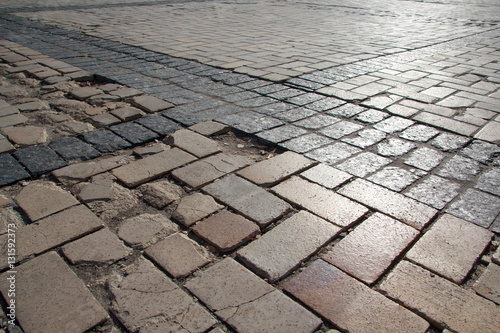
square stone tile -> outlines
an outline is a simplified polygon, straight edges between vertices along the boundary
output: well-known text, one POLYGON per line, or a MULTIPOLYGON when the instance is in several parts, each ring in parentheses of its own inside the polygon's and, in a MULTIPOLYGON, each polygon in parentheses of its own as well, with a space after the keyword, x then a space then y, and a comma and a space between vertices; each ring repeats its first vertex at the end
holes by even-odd
POLYGON ((500 196, 500 168, 493 168, 488 171, 482 174, 479 178, 475 186, 475 187, 484 191, 495 195, 500 196))
POLYGON ((436 138, 431 141, 431 144, 435 147, 443 151, 453 151, 464 147, 471 140, 467 137, 461 136, 456 134, 444 132, 444 133, 439 134, 436 138))
POLYGON ((403 190, 416 181, 423 175, 419 172, 412 172, 398 167, 394 167, 388 166, 369 177, 366 179, 379 185, 386 187, 394 191, 399 192, 403 190))
POLYGON ((263 131, 257 134, 257 137, 266 141, 273 143, 278 143, 306 134, 307 132, 305 129, 291 125, 286 125, 278 127, 272 129, 263 131))
POLYGON ((337 142, 330 145, 323 147, 319 148, 308 153, 304 156, 327 164, 334 164, 351 156, 361 151, 361 149, 355 147, 341 142, 337 142))
POLYGON ((324 164, 319 164, 301 173, 300 176, 329 189, 332 189, 338 186, 352 178, 352 175, 345 172, 324 164))
POLYGON ((195 193, 181 198, 177 206, 176 210, 172 213, 172 217, 179 222, 188 227, 192 225, 196 222, 216 212, 224 207, 216 202, 212 197, 199 193, 195 193))
POLYGON ((390 134, 401 131, 407 128, 415 123, 414 121, 400 117, 394 116, 391 117, 386 119, 374 125, 374 128, 379 130, 390 134))
POLYGON ((136 108, 130 107, 123 107, 125 108, 121 108, 110 111, 110 113, 118 118, 122 121, 130 121, 141 117, 145 114, 142 111, 136 108))
POLYGON ((360 154, 348 159, 342 163, 335 166, 339 169, 359 177, 364 177, 376 171, 386 165, 391 163, 393 160, 368 152, 360 154))
POLYGON ((345 121, 342 121, 335 123, 319 131, 321 134, 325 135, 334 139, 339 139, 362 129, 363 129, 363 126, 351 122, 345 121))
POLYGON ((131 146, 130 143, 119 136, 108 130, 101 130, 99 131, 93 131, 84 133, 80 135, 82 139, 95 147, 98 150, 103 153, 115 152, 115 151, 127 148, 131 146))
POLYGON ((314 149, 318 148, 327 144, 332 143, 332 140, 326 137, 313 133, 307 134, 284 142, 280 144, 280 146, 298 153, 305 153, 314 149))
POLYGON ((401 156, 405 154, 411 150, 417 147, 414 143, 402 140, 395 138, 389 138, 388 140, 378 144, 377 147, 377 154, 387 157, 397 157, 401 156))
POLYGON ((469 189, 446 209, 446 212, 476 224, 485 228, 488 228, 493 222, 500 211, 500 200, 498 197, 490 195, 486 193, 477 191, 472 189, 469 189))
POLYGON ((39 176, 47 172, 66 166, 67 162, 60 157, 51 149, 44 145, 36 145, 38 146, 33 146, 23 149, 15 151, 13 154, 19 161, 22 164, 27 168, 29 172, 35 176, 39 176))
POLYGON ((385 139, 387 135, 383 132, 375 129, 365 129, 355 134, 357 135, 345 138, 344 137, 341 141, 345 142, 357 147, 362 148, 366 148, 375 144, 385 139))
POLYGON ((434 175, 431 175, 410 189, 405 195, 438 209, 442 209, 443 208, 458 195, 461 188, 460 184, 442 178, 434 175))
POLYGON ((438 175, 446 178, 459 180, 464 181, 472 180, 482 169, 480 163, 472 159, 458 155, 455 155, 439 169, 436 173, 438 175))
POLYGON ((399 134, 399 138, 400 137, 407 140, 419 142, 426 142, 441 133, 437 130, 435 128, 424 125, 413 125, 405 130, 399 134))
POLYGON ((435 150, 425 147, 421 147, 414 151, 409 157, 405 159, 404 163, 408 165, 416 167, 425 171, 430 171, 441 163, 441 162, 445 157, 445 155, 435 150))

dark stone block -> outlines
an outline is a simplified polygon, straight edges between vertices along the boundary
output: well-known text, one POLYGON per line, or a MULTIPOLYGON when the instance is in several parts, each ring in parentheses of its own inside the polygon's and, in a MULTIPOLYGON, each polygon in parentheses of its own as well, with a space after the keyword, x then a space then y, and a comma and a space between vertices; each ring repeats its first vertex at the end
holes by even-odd
POLYGON ((35 176, 38 176, 56 169, 63 167, 67 165, 67 163, 53 151, 44 145, 38 145, 16 151, 14 154, 17 159, 29 170, 29 172, 35 176))
POLYGON ((128 141, 135 145, 144 143, 155 139, 160 136, 156 133, 136 123, 124 123, 126 124, 121 124, 110 127, 109 129, 120 136, 124 138, 128 141))
POLYGON ((173 132, 180 128, 178 124, 173 121, 161 116, 157 114, 151 114, 153 115, 148 115, 139 119, 135 122, 163 136, 173 132))
POLYGON ((74 137, 69 137, 53 141, 49 146, 49 147, 55 151, 60 155, 66 160, 78 159, 85 160, 95 158, 101 155, 97 150, 90 145, 74 137))
POLYGON ((0 187, 9 184, 14 183, 20 180, 25 179, 30 177, 29 173, 9 154, 2 154, 0 157, 0 187))
POLYGON ((106 130, 102 130, 100 131, 96 131, 88 132, 81 134, 81 138, 87 142, 91 144, 98 150, 103 153, 112 152, 130 147, 131 145, 129 142, 123 139, 119 136, 110 131, 106 130))

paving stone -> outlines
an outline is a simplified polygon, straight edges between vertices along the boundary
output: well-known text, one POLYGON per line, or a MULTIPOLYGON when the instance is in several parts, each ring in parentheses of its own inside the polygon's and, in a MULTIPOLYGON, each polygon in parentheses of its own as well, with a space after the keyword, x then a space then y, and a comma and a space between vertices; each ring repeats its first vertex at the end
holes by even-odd
POLYGON ((20 180, 25 179, 30 177, 29 173, 17 162, 15 158, 8 154, 0 154, 0 168, 2 171, 0 174, 0 186, 6 185, 12 183, 14 183, 20 180))
POLYGON ((35 176, 38 176, 44 173, 63 167, 68 164, 62 159, 53 151, 44 145, 38 145, 19 150, 13 153, 18 160, 35 176))
POLYGON ((445 211, 451 214, 476 224, 485 228, 488 228, 493 222, 500 211, 500 198, 481 192, 471 189, 469 189, 464 193, 445 211))
POLYGON ((175 233, 179 230, 178 226, 165 216, 161 214, 149 214, 145 213, 125 220, 121 223, 118 229, 118 236, 128 245, 135 248, 142 249, 146 248, 157 242, 161 239, 175 233))
POLYGON ((207 256, 208 255, 202 247, 181 233, 176 233, 169 236, 163 240, 145 250, 145 254, 152 259, 166 271, 175 278, 185 277, 201 267, 209 263, 207 256))
MULTIPOLYGON (((18 262, 32 255, 39 254, 73 240, 100 229, 103 225, 102 221, 83 205, 79 205, 60 212, 42 219, 36 222, 18 229, 16 233, 16 254, 15 261, 18 262)), ((7 251, 7 234, 0 236, 0 247, 3 251, 7 251)), ((6 256, 0 260, 0 268, 7 268, 7 258, 6 256)))
POLYGON ((416 167, 425 171, 429 171, 438 166, 445 156, 441 153, 435 150, 425 147, 421 147, 414 151, 409 157, 405 159, 404 164, 416 167))
POLYGON ((246 269, 231 258, 227 258, 202 272, 199 276, 187 282, 185 286, 221 318, 237 331, 242 332, 313 332, 322 323, 318 318, 246 269))
POLYGON ((113 170, 112 174, 129 187, 133 187, 162 176, 173 169, 195 160, 195 157, 177 148, 173 148, 161 153, 150 156, 130 163, 113 170))
POLYGON ((436 215, 437 210, 416 201, 403 195, 389 190, 362 179, 357 179, 342 188, 337 192, 341 194, 397 219, 419 230, 420 230, 436 215))
POLYGON ((132 250, 128 248, 120 241, 116 235, 112 233, 109 229, 104 228, 96 232, 82 238, 66 245, 62 248, 62 252, 67 259, 74 265, 86 263, 111 264, 126 257, 132 253, 132 250))
POLYGON ((110 111, 110 113, 118 118, 122 121, 129 121, 137 119, 143 116, 143 114, 139 109, 131 107, 123 107, 125 108, 121 108, 110 111))
POLYGON ((365 108, 354 104, 347 103, 349 104, 344 104, 340 106, 326 112, 326 113, 330 115, 343 117, 345 118, 349 118, 362 112, 368 109, 365 108))
POLYGON ((138 188, 142 195, 142 199, 148 203, 152 206, 158 209, 163 209, 169 204, 175 201, 180 199, 184 192, 180 186, 171 183, 167 180, 161 180, 159 181, 142 185, 138 188))
POLYGON ((170 137, 166 139, 165 144, 172 144, 198 157, 203 157, 217 153, 219 150, 217 142, 211 139, 205 137, 195 132, 186 129, 182 129, 173 133, 170 137))
POLYGON ((280 126, 284 124, 284 122, 275 118, 271 117, 261 117, 257 118, 253 117, 247 117, 242 115, 242 113, 224 116, 226 117, 218 118, 218 122, 219 121, 231 126, 236 129, 243 132, 248 133, 255 133, 280 126), (232 117, 236 118, 233 124, 233 120, 227 120, 232 117))
POLYGON ((306 211, 301 211, 287 219, 255 241, 238 251, 238 256, 244 264, 256 273, 273 282, 283 277, 289 273, 315 252, 322 246, 340 232, 340 228, 306 211))
POLYGON ((16 148, 6 139, 5 139, 2 137, 4 136, 0 137, 0 154, 2 153, 6 153, 10 152, 15 151, 16 148))
POLYGON ((143 95, 141 96, 137 96, 132 99, 132 103, 137 107, 149 113, 153 113, 173 107, 174 105, 161 99, 148 95, 143 95))
POLYGON ((361 151, 360 149, 344 143, 338 142, 315 150, 306 154, 305 156, 312 159, 325 163, 330 164, 334 164, 355 154, 361 151))
POLYGON ((400 117, 394 116, 391 117, 386 119, 374 125, 374 128, 381 131, 391 134, 397 132, 402 131, 410 126, 414 124, 414 121, 400 117))
POLYGON ((171 133, 178 130, 180 127, 178 124, 166 118, 156 114, 148 115, 141 118, 135 121, 137 123, 163 136, 171 133))
POLYGON ((377 123, 390 116, 387 113, 371 109, 368 110, 363 112, 357 115, 356 120, 366 123, 372 124, 377 123))
POLYGON ((441 209, 443 208, 458 195, 461 187, 460 184, 455 183, 433 175, 430 175, 429 177, 409 190, 405 195, 433 207, 437 209, 441 209))
POLYGON ((101 155, 98 151, 91 146, 74 137, 68 137, 52 141, 49 146, 49 147, 60 155, 66 160, 71 160, 75 159, 86 160, 95 158, 101 155))
POLYGON ((81 134, 81 138, 82 138, 87 142, 91 144, 98 150, 103 153, 107 153, 112 152, 130 147, 131 145, 129 142, 123 139, 119 136, 108 130, 100 130, 96 131, 88 132, 81 134))
POLYGON ((28 118, 21 114, 11 114, 13 115, 9 115, 1 117, 0 118, 0 128, 4 128, 6 127, 20 125, 26 123, 28 120, 28 118))
POLYGON ((403 99, 402 97, 395 95, 389 94, 385 94, 387 95, 379 95, 373 96, 366 100, 361 103, 361 105, 381 110, 385 109, 391 105, 403 99))
POLYGON ((123 99, 126 98, 134 97, 135 96, 142 95, 143 93, 142 91, 132 88, 123 88, 115 90, 109 92, 110 96, 111 95, 117 96, 123 99))
POLYGON ((303 172, 300 175, 308 180, 323 186, 329 189, 332 189, 338 186, 352 178, 350 174, 327 165, 323 164, 318 164, 318 165, 303 172))
POLYGON ((431 127, 424 125, 415 125, 408 128, 398 135, 400 137, 407 140, 421 142, 426 142, 436 136, 441 132, 431 127))
POLYGON ((496 303, 496 304, 500 304, 500 266, 490 263, 486 270, 474 285, 473 287, 476 292, 480 295, 496 303))
POLYGON ((364 221, 337 244, 326 254, 322 258, 345 272, 370 285, 379 279, 393 262, 418 235, 418 231, 398 221, 379 213, 376 213, 364 221))
MULTIPOLYGON (((108 94, 98 94, 100 95, 95 95, 88 98, 87 102, 92 105, 101 106, 106 104, 110 102, 116 102, 120 101, 120 97, 108 94)), ((137 117, 136 115, 136 111, 130 111, 121 110, 115 114, 116 116, 120 118, 137 117)), ((136 109, 134 108, 126 108, 129 109, 136 109)), ((139 111, 138 108, 137 111, 139 111)))
POLYGON ((153 155, 159 153, 171 148, 164 144, 160 142, 158 143, 154 143, 146 146, 134 148, 133 152, 136 156, 137 155, 142 158, 153 155))
POLYGON ((214 180, 248 165, 250 161, 246 157, 238 155, 220 153, 222 154, 216 154, 195 162, 173 171, 172 176, 187 184, 192 188, 197 189, 209 183, 214 180))
POLYGON ((482 174, 474 187, 495 195, 500 196, 500 168, 493 168, 488 171, 482 174))
POLYGON ((230 131, 230 127, 226 125, 217 122, 211 121, 204 121, 206 122, 201 122, 197 124, 190 126, 189 129, 202 135, 207 136, 213 136, 220 135, 226 133, 230 131))
POLYGON ((177 206, 176 210, 172 213, 172 217, 187 227, 191 226, 196 222, 210 215, 223 208, 223 206, 215 202, 215 201, 212 197, 199 193, 195 193, 188 196, 182 198, 177 206))
POLYGON ((325 135, 334 139, 339 139, 345 136, 353 133, 362 129, 363 129, 363 126, 353 123, 346 121, 340 121, 323 129, 319 131, 321 134, 325 135))
POLYGON ((343 228, 349 227, 369 210, 364 207, 352 201, 318 185, 293 175, 291 179, 272 188, 272 190, 280 196, 291 202, 343 228))
POLYGON ((126 155, 119 155, 101 159, 99 161, 95 161, 73 164, 63 168, 53 171, 52 175, 56 177, 58 181, 66 185, 72 185, 89 179, 93 176, 116 168, 128 162, 131 158, 126 155))
POLYGON ((469 145, 460 151, 460 154, 469 157, 478 161, 482 163, 488 163, 492 161, 494 157, 500 155, 500 148, 496 145, 481 141, 474 141, 469 145))
POLYGON ((78 194, 78 197, 82 202, 87 203, 98 200, 99 201, 107 201, 112 200, 115 193, 111 182, 108 184, 102 184, 88 183, 82 188, 78 194))
POLYGON ((474 138, 477 139, 488 141, 494 143, 499 143, 500 139, 500 123, 498 122, 490 122, 484 126, 479 132, 474 135, 474 138))
POLYGON ((156 133, 136 123, 126 123, 124 124, 114 125, 108 129, 117 134, 125 139, 135 145, 141 144, 155 139, 160 136, 156 133))
POLYGON ((239 215, 224 210, 196 224, 193 228, 194 233, 213 246, 219 251, 225 253, 233 250, 246 243, 260 233, 260 230, 256 224, 239 215))
POLYGON ((424 332, 429 328, 429 323, 406 309, 375 291, 331 265, 322 260, 316 260, 307 268, 285 284, 285 290, 301 301, 330 322, 341 329, 352 332, 424 332))
MULTIPOLYGON (((25 332, 40 332, 44 331, 59 332, 85 332, 108 319, 108 314, 76 275, 55 252, 50 252, 17 267, 15 276, 16 286, 15 300, 16 312, 16 317, 25 332)), ((0 284, 0 288, 6 300, 9 293, 9 273, 5 273, 0 284)))
POLYGON ((397 157, 405 154, 417 146, 413 143, 405 141, 395 138, 389 138, 388 140, 381 143, 377 145, 377 151, 380 155, 388 157, 397 157))
POLYGON ((447 280, 434 275, 428 271, 407 261, 402 261, 381 285, 380 289, 387 293, 389 297, 396 299, 404 305, 416 311, 439 327, 447 327, 454 331, 463 332, 495 332, 500 326, 500 319, 498 307, 493 303, 482 298, 469 290, 466 290, 447 280))
POLYGON ((438 170, 436 174, 446 178, 454 179, 464 181, 472 180, 481 170, 480 163, 472 159, 458 155, 455 155, 438 170))
POLYGON ((121 121, 120 119, 116 117, 109 113, 104 113, 102 114, 96 115, 91 118, 91 119, 95 126, 100 127, 106 127, 120 123, 121 121))
POLYGON ((243 215, 257 222, 263 228, 289 210, 290 206, 285 202, 272 194, 257 186, 241 178, 234 175, 230 175, 203 188, 203 191, 214 197, 218 200, 224 203, 243 215))
POLYGON ((392 160, 377 155, 369 152, 365 152, 353 157, 340 164, 336 166, 339 169, 347 172, 359 177, 363 177, 376 171, 386 165, 392 162, 392 160))
POLYGON ((17 203, 25 212, 32 221, 35 221, 70 207, 78 204, 78 202, 72 195, 51 182, 35 182, 25 186, 15 198, 17 203))
POLYGON ((400 192, 419 179, 421 175, 419 172, 412 172, 398 167, 394 167, 388 166, 369 177, 367 180, 390 189, 397 192, 400 192))
POLYGON ((496 252, 494 254, 492 259, 494 263, 499 264, 500 266, 500 247, 498 247, 496 252))
POLYGON ((436 127, 445 129, 458 134, 469 136, 476 132, 478 128, 476 126, 461 122, 445 117, 433 114, 426 112, 422 112, 413 117, 414 120, 422 122, 436 127))
POLYGON ((183 332, 203 333, 218 322, 201 305, 180 288, 150 262, 141 257, 133 265, 127 268, 127 274, 120 280, 111 282, 110 291, 113 297, 112 310, 116 315, 119 321, 131 332, 183 332))
POLYGON ((468 142, 469 144, 470 139, 466 137, 450 133, 442 133, 430 142, 432 145, 437 148, 444 151, 453 151, 464 147, 468 142))
POLYGON ((284 142, 280 144, 280 146, 298 153, 305 153, 312 150, 328 144, 332 142, 332 140, 323 136, 318 135, 314 133, 310 133, 312 134, 307 134, 284 142))
POLYGON ((92 96, 98 95, 103 93, 103 91, 94 87, 88 86, 86 87, 81 87, 71 90, 70 95, 80 100, 85 100, 92 96))
POLYGON ((343 138, 342 141, 361 148, 366 148, 375 144, 385 139, 387 135, 385 132, 380 131, 373 129, 366 129, 357 133, 356 136, 352 137, 343 138))
POLYGON ((340 119, 338 118, 323 114, 318 114, 311 117, 295 122, 294 125, 302 127, 308 129, 318 129, 331 125, 340 121, 340 119))
POLYGON ((451 280, 458 284, 462 283, 481 255, 489 244, 493 236, 492 232, 461 219, 448 214, 445 214, 439 218, 437 222, 426 232, 407 254, 407 258, 423 267, 451 280))
POLYGON ((7 127, 2 129, 3 133, 13 142, 16 144, 24 146, 28 146, 45 143, 48 139, 47 132, 45 128, 36 126, 19 126, 17 127, 7 127))
POLYGON ((305 134, 308 132, 304 129, 291 125, 285 125, 279 127, 268 130, 263 131, 257 134, 257 137, 266 141, 273 143, 279 143, 305 134))
POLYGON ((311 166, 314 162, 296 153, 288 151, 284 153, 262 161, 247 167, 237 172, 237 174, 249 180, 258 185, 265 186, 273 186, 284 179, 305 169, 311 166))

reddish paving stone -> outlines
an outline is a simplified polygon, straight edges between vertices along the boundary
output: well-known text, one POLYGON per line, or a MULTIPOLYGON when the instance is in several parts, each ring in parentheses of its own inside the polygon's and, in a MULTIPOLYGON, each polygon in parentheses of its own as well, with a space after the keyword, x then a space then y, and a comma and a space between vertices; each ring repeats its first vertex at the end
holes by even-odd
POLYGON ((272 188, 273 191, 283 198, 298 205, 307 210, 343 228, 348 227, 354 223, 362 216, 368 212, 367 208, 318 185, 301 178, 295 176, 288 180, 272 188))
POLYGON ((137 96, 132 99, 132 103, 136 106, 149 113, 153 113, 156 112, 173 107, 174 105, 168 102, 167 102, 155 97, 147 95, 143 95, 141 96, 137 96))
POLYGON ((301 211, 287 219, 258 239, 254 241, 238 252, 238 257, 255 272, 273 282, 285 276, 332 238, 342 230, 340 228, 306 211, 301 211))
POLYGON ((157 242, 161 239, 175 233, 179 230, 178 226, 165 216, 161 214, 141 214, 127 219, 122 222, 118 229, 118 236, 130 246, 142 249, 147 247, 157 242))
POLYGON ((79 203, 71 194, 58 187, 54 183, 48 182, 36 182, 30 184, 23 188, 19 194, 15 198, 16 201, 32 221, 35 221, 39 219, 55 213, 79 203))
POLYGON ((486 270, 474 285, 473 287, 476 292, 482 296, 500 305, 500 266, 493 263, 490 263, 486 270))
POLYGON ((327 165, 325 164, 320 164, 301 173, 300 176, 329 189, 332 189, 340 185, 353 177, 353 176, 348 173, 327 165))
POLYGON ((232 155, 221 153, 222 154, 213 155, 173 171, 172 176, 185 183, 194 189, 197 189, 216 179, 241 168, 249 164, 249 159, 243 156, 237 155, 232 155))
POLYGON ((110 112, 110 113, 118 118, 122 121, 128 121, 140 118, 145 114, 140 110, 136 108, 130 107, 126 107, 122 108, 116 109, 110 112))
POLYGON ((212 121, 207 121, 205 122, 201 122, 196 124, 189 127, 189 129, 198 133, 205 136, 213 136, 223 134, 229 132, 231 128, 227 125, 212 121))
POLYGON ((174 145, 198 157, 203 157, 214 154, 219 152, 218 143, 211 139, 205 137, 195 132, 186 129, 182 129, 175 132, 166 139, 165 140, 166 144, 174 145))
POLYGON ((232 259, 227 258, 202 272, 199 276, 188 281, 185 286, 221 318, 239 332, 266 332, 285 333, 294 332, 298 333, 305 332, 314 332, 322 322, 314 315, 268 284, 232 259))
POLYGON ((178 233, 177 232, 145 250, 145 254, 152 259, 166 271, 171 274, 174 278, 184 277, 210 262, 207 257, 207 254, 202 247, 182 234, 178 233))
POLYGON ((493 303, 477 295, 473 292, 462 288, 451 282, 407 261, 402 261, 381 284, 380 289, 388 294, 388 296, 399 301, 405 306, 417 312, 426 318, 439 328, 447 327, 453 331, 462 332, 498 332, 500 325, 500 308, 493 303))
MULTIPOLYGON (((109 319, 108 314, 77 276, 55 252, 49 252, 16 268, 17 273, 15 282, 16 286, 15 302, 17 319, 25 332, 35 333, 50 332, 68 332, 81 333, 86 332, 95 326, 109 319)), ((0 288, 5 299, 9 299, 9 282, 6 278, 11 274, 7 272, 1 276, 0 288)))
POLYGON ((206 331, 217 322, 199 303, 180 288, 150 262, 141 256, 135 263, 127 268, 126 275, 120 279, 110 282, 110 291, 113 296, 112 309, 121 323, 131 332, 184 332, 201 333, 206 331))
POLYGON ((239 215, 224 210, 200 222, 193 227, 193 231, 200 237, 215 247, 221 252, 227 252, 231 251, 247 242, 252 238, 259 234, 260 230, 256 224, 239 215))
POLYGON ((237 172, 237 174, 249 180, 258 185, 265 186, 272 186, 293 174, 300 172, 315 163, 315 162, 294 152, 289 151, 284 153, 259 162, 237 172))
POLYGON ((184 192, 180 186, 171 183, 167 180, 161 180, 159 181, 145 184, 140 186, 139 189, 143 196, 141 198, 152 206, 158 209, 163 209, 169 204, 181 198, 184 192))
POLYGON ((47 130, 45 128, 36 126, 19 126, 17 127, 9 127, 2 129, 2 130, 9 139, 16 144, 26 146, 34 145, 44 143, 48 140, 47 130))
POLYGON ((195 160, 195 157, 177 148, 173 148, 164 152, 142 159, 133 162, 113 170, 113 175, 129 187, 134 187, 148 181, 162 176, 173 169, 195 160))
POLYGON ((196 193, 191 195, 183 197, 180 201, 176 209, 172 215, 172 217, 187 227, 191 226, 196 222, 221 209, 224 207, 216 202, 212 197, 200 193, 196 193))
POLYGON ((114 116, 109 113, 104 113, 92 117, 91 119, 94 125, 98 127, 106 127, 120 123, 121 121, 120 119, 114 116))
POLYGON ((284 289, 332 323, 342 329, 351 332, 425 332, 429 327, 429 323, 406 309, 331 265, 321 260, 317 260, 302 272, 292 279, 285 285, 284 289))
POLYGON ((120 241, 116 235, 112 233, 109 229, 105 228, 66 245, 62 248, 62 252, 67 259, 73 264, 89 263, 110 264, 126 257, 132 253, 132 250, 128 248, 120 241))
POLYGON ((345 272, 370 285, 376 281, 387 269, 391 264, 401 253, 417 236, 419 232, 413 228, 398 221, 377 212, 358 226, 337 244, 333 248, 330 252, 323 256, 323 259, 341 269, 345 272))
POLYGON ((284 214, 290 207, 287 203, 277 197, 254 184, 234 175, 230 175, 222 179, 203 188, 203 191, 229 206, 243 215, 257 222, 262 227, 267 225, 284 214))
POLYGON ((364 204, 383 213, 393 217, 419 230, 420 230, 436 215, 437 210, 405 196, 382 187, 362 179, 357 179, 338 190, 339 193, 364 204))
POLYGON ((98 95, 103 93, 103 91, 94 87, 80 87, 71 91, 70 94, 71 95, 76 98, 80 100, 85 100, 92 96, 98 95))
POLYGON ((461 284, 491 241, 493 233, 481 227, 451 215, 447 214, 439 218, 438 220, 413 247, 407 254, 407 258, 416 263, 459 284, 461 284))

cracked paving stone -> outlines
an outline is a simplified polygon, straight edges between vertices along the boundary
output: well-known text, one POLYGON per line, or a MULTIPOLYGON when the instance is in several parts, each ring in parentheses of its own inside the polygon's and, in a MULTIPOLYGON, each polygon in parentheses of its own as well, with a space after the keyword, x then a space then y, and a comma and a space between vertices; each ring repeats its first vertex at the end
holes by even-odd
POLYGON ((330 164, 334 164, 351 156, 361 151, 361 149, 355 147, 341 142, 336 142, 336 143, 317 149, 306 154, 306 157, 325 163, 330 164))
POLYGON ((51 149, 44 145, 38 145, 19 150, 13 153, 18 160, 22 164, 27 168, 29 172, 35 176, 38 176, 50 171, 61 168, 67 165, 67 162, 60 157, 51 149))
POLYGON ((345 121, 340 121, 323 129, 319 131, 321 134, 325 135, 334 139, 339 139, 362 129, 363 129, 363 126, 351 122, 345 121))
POLYGON ((407 192, 404 194, 407 196, 438 209, 442 209, 443 208, 458 195, 461 187, 459 184, 453 182, 431 174, 429 177, 413 187, 407 192))
POLYGON ((370 181, 388 188, 394 191, 400 192, 419 179, 423 175, 418 172, 413 172, 397 167, 393 167, 389 166, 379 171, 366 179, 370 181))
POLYGON ((306 130, 292 125, 285 125, 283 126, 264 131, 257 134, 257 137, 263 140, 273 143, 278 143, 300 136, 306 134, 307 132, 306 130))
POLYGON ((487 163, 492 162, 493 158, 500 155, 500 147, 496 145, 481 141, 476 140, 471 144, 460 151, 460 154, 469 157, 478 161, 482 163, 487 163))
POLYGON ((386 165, 392 162, 392 160, 369 152, 365 152, 351 158, 336 166, 339 169, 354 175, 362 178, 376 171, 386 165))
POLYGON ((85 141, 91 144, 98 150, 103 153, 113 152, 119 150, 131 147, 131 143, 130 143, 119 136, 108 130, 101 130, 99 131, 93 131, 84 133, 79 136, 85 140, 85 141))
POLYGON ((377 145, 377 153, 383 156, 388 157, 396 157, 401 156, 405 154, 411 150, 417 147, 414 143, 402 140, 395 138, 389 138, 388 140, 381 143, 377 145))
POLYGON ((200 273, 200 275, 187 282, 185 286, 220 317, 236 330, 240 332, 280 332, 284 333, 293 332, 301 333, 314 332, 321 324, 321 320, 301 306, 239 264, 231 258, 227 258, 200 273))
POLYGON ((415 123, 414 121, 403 118, 401 117, 393 116, 391 117, 386 119, 378 123, 374 126, 374 128, 387 133, 390 134, 401 131, 407 128, 415 123))
POLYGON ((431 145, 443 151, 453 151, 462 148, 470 142, 470 138, 451 133, 442 133, 431 141, 431 145))
POLYGON ((110 291, 113 296, 112 309, 121 323, 129 330, 135 332, 141 331, 148 332, 180 332, 185 331, 195 333, 203 333, 218 322, 199 303, 180 288, 150 262, 141 257, 131 266, 127 267, 127 275, 116 281, 110 281, 110 291))
POLYGON ((161 239, 178 231, 179 227, 167 217, 161 214, 143 214, 126 219, 120 225, 118 229, 118 236, 128 245, 139 249, 143 249, 155 243, 161 239))
POLYGON ((407 140, 421 142, 426 142, 439 134, 441 132, 431 127, 423 125, 415 125, 408 128, 398 135, 400 137, 407 140))
POLYGON ((500 196, 500 168, 493 168, 481 175, 475 186, 475 187, 484 191, 495 195, 500 196))
POLYGON ((455 155, 439 169, 436 173, 438 175, 446 178, 459 180, 464 181, 472 180, 476 175, 480 173, 481 169, 480 163, 472 159, 458 155, 455 155))
POLYGON ((152 206, 158 209, 163 209, 169 204, 181 198, 184 192, 180 186, 171 183, 167 180, 160 180, 160 181, 149 183, 142 185, 138 188, 142 195, 142 199, 148 203, 152 206))
POLYGON ((490 195, 486 193, 480 192, 469 188, 465 193, 460 196, 450 207, 446 209, 446 212, 476 224, 485 228, 488 228, 493 222, 500 211, 500 200, 498 197, 490 195))
POLYGON ((195 193, 188 196, 182 197, 176 209, 172 214, 172 217, 179 222, 188 227, 192 225, 198 221, 225 207, 216 202, 212 197, 199 193, 195 193))
POLYGON ((357 135, 353 137, 344 138, 340 141, 342 141, 361 148, 365 148, 373 145, 385 139, 387 135, 385 132, 380 131, 373 129, 366 129, 357 133, 357 135))
POLYGON ((405 159, 404 164, 416 167, 425 171, 429 171, 439 165, 443 159, 444 159, 445 155, 435 150, 425 147, 421 147, 414 151, 409 157, 405 159))
POLYGON ((158 134, 136 123, 126 123, 112 126, 108 129, 117 134, 125 139, 135 145, 141 144, 159 138, 158 134))
POLYGON ((0 168, 2 171, 0 174, 0 186, 1 186, 16 182, 30 177, 29 173, 17 162, 15 158, 8 154, 2 154, 0 157, 0 168))
POLYGON ((345 172, 324 164, 319 164, 303 172, 299 175, 308 180, 318 184, 329 189, 332 189, 338 186, 352 178, 353 176, 345 172))
POLYGON ((181 128, 178 124, 164 117, 157 114, 151 114, 153 115, 148 115, 141 118, 135 121, 137 123, 159 134, 160 135, 164 136, 176 131, 181 128))
POLYGON ((86 160, 95 158, 101 156, 100 152, 90 145, 74 137, 68 137, 52 141, 49 145, 49 147, 60 155, 66 160, 71 160, 75 159, 86 160))
POLYGON ((328 111, 326 113, 333 116, 338 116, 346 118, 349 118, 362 112, 368 109, 365 108, 354 104, 348 104, 344 104, 328 111))

